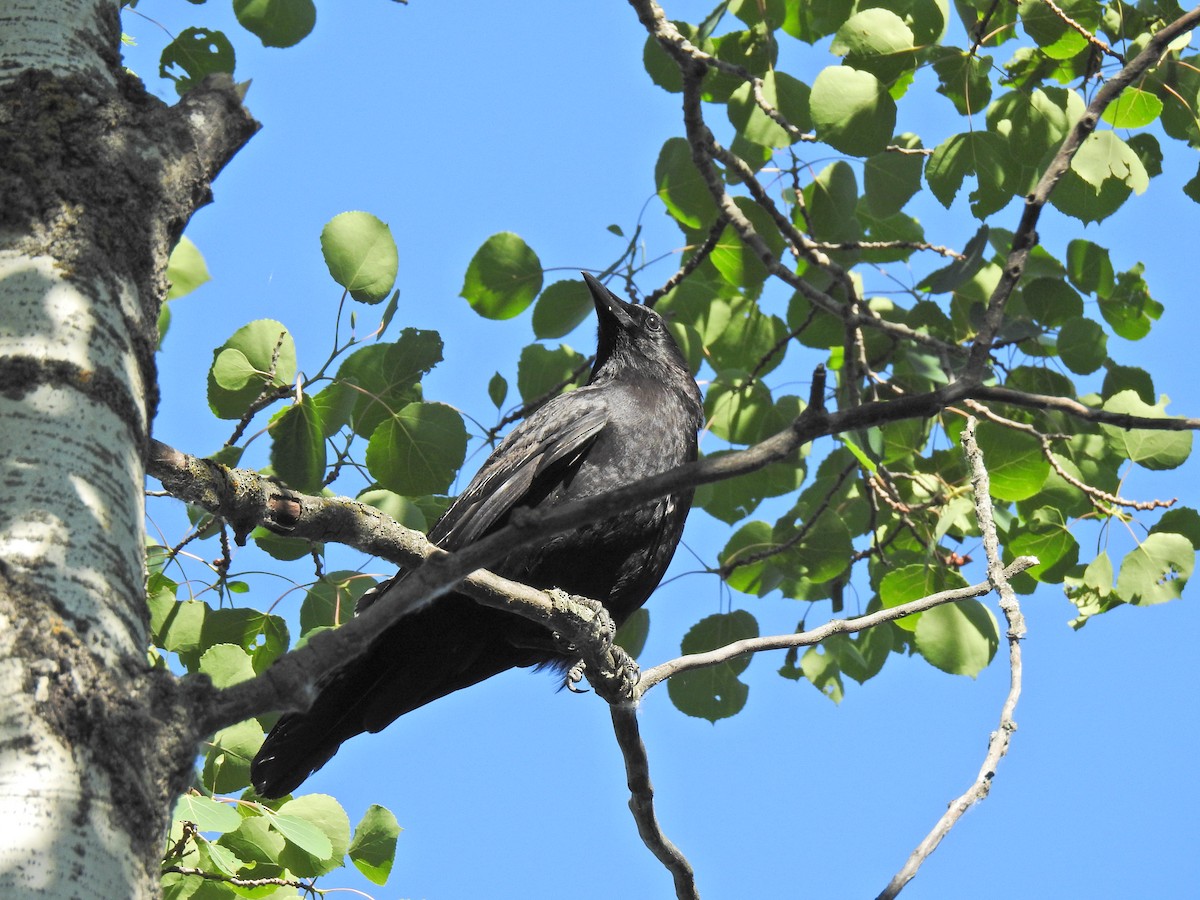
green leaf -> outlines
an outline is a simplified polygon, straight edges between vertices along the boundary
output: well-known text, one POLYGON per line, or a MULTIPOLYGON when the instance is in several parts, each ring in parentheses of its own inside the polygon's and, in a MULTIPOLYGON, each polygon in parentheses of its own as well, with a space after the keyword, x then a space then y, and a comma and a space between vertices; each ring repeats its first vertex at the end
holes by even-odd
POLYGON ((1070 531, 1061 511, 1053 508, 1040 508, 1026 518, 1026 528, 1009 541, 1008 549, 1014 557, 1025 555, 1036 556, 1039 561, 1037 565, 1027 570, 1027 574, 1043 583, 1060 583, 1069 570, 1076 565, 1078 558, 1078 544, 1070 531))
POLYGON ((1152 405, 1157 398, 1151 376, 1143 369, 1110 364, 1107 369, 1100 395, 1106 400, 1118 393, 1125 390, 1133 390, 1144 403, 1152 405))
MULTIPOLYGON (((728 32, 712 39, 716 58, 740 67, 760 78, 764 78, 774 67, 778 46, 766 26, 760 25, 751 29, 728 32)), ((703 99, 709 102, 722 103, 727 101, 734 90, 744 82, 743 78, 718 71, 709 72, 704 84, 703 99)), ((715 26, 719 15, 712 20, 715 26)))
POLYGON ((683 227, 696 230, 707 228, 716 218, 716 205, 702 176, 692 160, 690 145, 682 138, 670 138, 662 145, 655 169, 655 181, 657 193, 669 212, 683 227))
POLYGON ((854 0, 820 0, 820 2, 788 3, 786 14, 782 27, 785 32, 793 37, 811 44, 832 33, 848 18, 855 6, 854 0))
POLYGON ((977 438, 990 479, 992 497, 1005 501, 1018 501, 1034 495, 1040 490, 1050 471, 1050 467, 1037 440, 1030 435, 990 422, 982 422, 978 429, 977 438))
POLYGON ((933 67, 939 81, 937 91, 950 99, 960 115, 968 116, 986 109, 992 95, 991 72, 993 64, 992 57, 972 54, 957 48, 944 47, 938 49, 933 67))
POLYGON ((935 607, 922 613, 914 634, 914 645, 918 653, 934 666, 949 673, 974 677, 992 661, 999 644, 999 632, 995 618, 987 607, 975 600, 964 600, 935 607))
MULTIPOLYGON (((776 546, 772 527, 764 521, 753 521, 744 525, 732 536, 718 555, 719 564, 723 567, 751 558, 776 546)), ((725 581, 734 589, 748 594, 762 596, 774 589, 778 585, 780 577, 776 571, 769 569, 766 560, 735 567, 725 577, 725 581)))
POLYGON ((1200 203, 1200 170, 1199 168, 1197 174, 1184 185, 1183 190, 1184 194, 1197 203, 1200 203))
POLYGON ((1086 566, 1082 579, 1068 576, 1065 580, 1067 598, 1077 607, 1078 615, 1070 624, 1072 628, 1078 629, 1084 626, 1091 616, 1103 613, 1123 603, 1119 596, 1113 591, 1113 568, 1112 563, 1106 552, 1102 551, 1093 561, 1086 566))
MULTIPOLYGON (((1192 431, 1162 431, 1147 429, 1124 429, 1111 425, 1101 425, 1110 446, 1124 457, 1148 469, 1155 470, 1166 470, 1176 468, 1188 459, 1192 446, 1192 431)), ((1102 407, 1109 412, 1152 418, 1168 418, 1165 411, 1166 401, 1154 406, 1144 403, 1134 390, 1124 390, 1107 399, 1102 407)))
POLYGON ((235 55, 233 46, 227 37, 220 31, 193 27, 185 29, 163 49, 160 59, 159 73, 161 77, 174 81, 177 92, 182 95, 194 87, 208 75, 220 72, 232 74, 235 66, 235 55))
POLYGON ((272 825, 287 839, 288 844, 280 855, 280 861, 295 875, 302 877, 314 877, 328 872, 342 865, 350 840, 350 822, 344 810, 334 798, 323 794, 309 794, 290 800, 279 807, 278 814, 272 818, 272 825))
POLYGON ((401 829, 394 814, 383 806, 373 804, 367 810, 357 827, 347 852, 355 866, 373 883, 379 885, 385 884, 393 867, 397 841, 401 829))
MULTIPOLYGON (((756 295, 767 278, 767 269, 757 253, 748 247, 733 228, 727 225, 723 230, 710 256, 711 263, 729 284, 744 289, 748 294, 756 295)), ((777 260, 782 255, 785 244, 778 228, 765 211, 749 198, 739 197, 734 200, 735 205, 745 214, 777 260)))
POLYGON ((1137 155, 1114 131, 1096 131, 1087 137, 1073 158, 1071 168, 1098 191, 1107 179, 1115 179, 1124 183, 1136 193, 1141 194, 1149 184, 1149 177, 1143 164, 1137 155))
POLYGON ((983 130, 953 135, 937 147, 926 163, 925 173, 930 189, 942 205, 949 209, 967 174, 977 177, 977 189, 971 194, 972 212, 979 217, 1001 209, 1011 196, 1011 191, 1004 189, 1006 173, 1011 164, 1004 142, 994 134, 983 130))
POLYGON ((1141 194, 1149 184, 1149 174, 1140 156, 1112 131, 1102 131, 1093 133, 1085 140, 1072 160, 1071 168, 1064 175, 1050 196, 1051 203, 1061 211, 1084 222, 1099 221, 1114 213, 1124 202, 1131 192, 1141 194))
POLYGON ((581 280, 574 279, 554 282, 543 290, 534 307, 532 322, 535 336, 540 339, 559 338, 572 331, 593 313, 594 304, 587 286, 581 280))
POLYGON ((731 315, 725 330, 709 347, 709 360, 717 371, 742 370, 758 367, 759 378, 773 371, 782 363, 786 347, 787 325, 777 317, 763 313, 758 303, 748 298, 731 303, 731 315))
POLYGON ((316 628, 333 627, 344 623, 353 617, 358 601, 365 592, 375 584, 373 580, 353 571, 337 571, 322 575, 307 591, 300 612, 301 634, 306 634, 316 628))
POLYGON ((1025 31, 1038 45, 1045 54, 1053 59, 1069 59, 1087 48, 1087 39, 1063 19, 1067 16, 1084 29, 1094 32, 1099 24, 1100 5, 1091 0, 1059 0, 1058 5, 1061 13, 1052 9, 1040 0, 1021 0, 1019 7, 1020 18, 1025 31))
POLYGON ((398 251, 389 226, 370 213, 351 211, 338 214, 324 226, 321 235, 321 247, 325 262, 333 279, 349 291, 352 297, 358 301, 373 304, 384 300, 392 291, 398 271, 398 251))
MULTIPOLYGON (((864 194, 871 213, 879 218, 886 218, 900 211, 907 202, 920 190, 924 161, 921 155, 884 151, 867 159, 864 168, 864 194)), ((921 148, 920 139, 911 134, 903 134, 895 138, 896 144, 907 149, 921 148)))
MULTIPOLYGON (((658 43, 654 36, 649 36, 643 46, 643 65, 654 83, 668 92, 679 94, 682 90, 682 78, 678 64, 674 60, 658 43)), ((707 35, 701 36, 695 25, 681 21, 674 21, 673 24, 687 40, 706 53, 712 53, 715 47, 707 35)))
POLYGON ((501 408, 507 396, 508 388, 507 380, 497 371, 490 380, 488 386, 488 393, 489 397, 498 410, 501 408))
POLYGON ((399 289, 395 289, 392 293, 381 317, 380 324, 378 329, 375 334, 376 340, 380 340, 388 328, 398 309, 399 298, 400 294, 399 289))
POLYGON ((856 156, 868 156, 883 150, 895 130, 896 106, 883 85, 874 75, 845 66, 832 66, 822 70, 814 81, 810 97, 810 109, 817 137, 839 151, 856 156))
POLYGON ((261 319, 250 323, 237 330, 214 354, 214 364, 208 375, 208 398, 211 410, 221 419, 239 419, 267 387, 279 387, 291 384, 296 374, 296 348, 292 337, 284 325, 275 320, 261 319), (246 360, 245 365, 231 356, 226 356, 223 365, 235 364, 243 370, 247 365, 255 372, 240 389, 227 389, 218 382, 215 371, 217 359, 228 349, 239 351, 246 360))
POLYGON ((1142 277, 1143 268, 1140 263, 1131 269, 1118 275, 1116 285, 1109 296, 1100 296, 1099 307, 1102 315, 1118 336, 1133 341, 1140 340, 1149 333, 1152 323, 1160 318, 1164 307, 1150 296, 1148 285, 1142 277))
POLYGON ((394 492, 377 488, 363 491, 355 498, 359 501, 380 510, 405 527, 424 532, 428 530, 430 523, 419 506, 413 501, 394 492))
POLYGON ((271 822, 277 831, 298 848, 321 859, 327 858, 332 852, 332 843, 318 826, 294 815, 282 814, 271 817, 271 822))
POLYGON ((255 674, 250 656, 242 647, 234 644, 222 643, 210 647, 204 651, 200 658, 199 671, 211 678, 214 687, 223 688, 252 678, 255 674))
POLYGON ((1101 118, 1116 128, 1138 128, 1146 126, 1158 118, 1163 109, 1163 102, 1153 93, 1130 86, 1121 93, 1116 100, 1107 106, 1101 118))
POLYGON ((172 815, 173 821, 192 821, 200 832, 216 833, 227 832, 237 829, 242 821, 241 817, 233 806, 221 803, 208 797, 189 793, 180 797, 176 804, 172 815))
POLYGON ((357 388, 351 390, 356 400, 349 422, 356 434, 369 438, 379 424, 410 403, 421 399, 420 381, 442 358, 443 343, 438 332, 405 328, 395 342, 362 347, 344 360, 338 371, 337 381, 351 383, 357 388))
POLYGON ((271 439, 270 461, 276 476, 296 490, 315 494, 321 489, 326 467, 325 433, 319 410, 311 397, 307 395, 274 417, 269 428, 271 439))
MULTIPOLYGON (((750 83, 743 83, 730 96, 727 105, 729 119, 743 138, 757 145, 774 148, 786 147, 798 140, 776 122, 755 102, 750 83)), ((812 127, 809 105, 810 88, 802 82, 785 73, 772 70, 762 78, 762 95, 767 104, 780 113, 785 121, 801 131, 809 131, 812 127)))
MULTIPOLYGON (((764 498, 790 493, 800 487, 805 475, 804 460, 797 456, 752 472, 702 486, 696 493, 695 505, 727 524, 733 524, 751 514, 764 498)), ((714 457, 725 455, 731 451, 720 451, 707 455, 714 457)))
POLYGON ((254 718, 218 731, 211 740, 211 746, 206 752, 202 776, 205 787, 214 793, 228 793, 245 788, 250 784, 250 763, 261 746, 263 739, 263 731, 254 718))
POLYGON ((844 688, 841 678, 841 671, 834 654, 820 647, 815 646, 807 648, 800 660, 800 673, 824 695, 837 704, 844 698, 844 688))
POLYGON ((639 656, 644 648, 648 635, 650 624, 650 615, 648 609, 642 608, 635 611, 619 628, 613 641, 635 659, 639 656))
POLYGON ((1083 301, 1075 291, 1061 278, 1036 278, 1026 283, 1020 292, 1027 310, 1036 322, 1047 327, 1057 327, 1065 325, 1083 315, 1083 301))
POLYGON ((736 373, 729 373, 712 382, 705 396, 705 409, 709 422, 709 429, 718 437, 736 444, 753 444, 772 434, 781 426, 774 414, 774 405, 768 389, 758 380, 744 386, 736 373))
POLYGON ((313 0, 234 0, 234 10, 240 23, 248 30, 260 38, 264 46, 282 48, 293 46, 309 34, 315 25, 316 9, 313 0))
POLYGON ((922 282, 920 287, 932 293, 944 293, 952 291, 976 276, 985 264, 989 230, 987 225, 983 225, 963 248, 961 259, 956 259, 947 266, 930 273, 922 282))
MULTIPOLYGON (((742 656, 716 666, 682 673, 671 678, 668 683, 669 696, 676 707, 687 715, 706 719, 711 722, 737 714, 745 704, 750 688, 736 677, 749 665, 749 657, 742 656)), ((691 628, 681 643, 681 653, 686 654, 697 654, 721 647, 737 641, 758 636, 759 632, 757 622, 750 613, 738 609, 729 613, 708 616, 691 628)))
POLYGON ((1107 358, 1107 337, 1102 327, 1091 319, 1083 318, 1072 318, 1063 325, 1059 332, 1057 346, 1060 357, 1069 370, 1078 374, 1089 374, 1100 368, 1107 358))
POLYGON ((1035 163, 1057 148, 1073 124, 1084 112, 1083 100, 1076 92, 1053 88, 1035 88, 1031 90, 1013 90, 1001 95, 987 108, 986 119, 988 131, 999 139, 1010 162, 1003 179, 1015 193, 1024 193, 1032 189, 1033 183, 1041 174, 1035 163))
POLYGON ((838 29, 829 51, 843 58, 846 65, 872 74, 884 84, 891 86, 916 67, 916 59, 913 32, 897 14, 889 9, 876 7, 859 10, 838 29))
POLYGON ((714 291, 693 276, 672 288, 659 302, 655 308, 669 320, 677 321, 695 329, 705 346, 709 346, 720 338, 732 315, 731 302, 713 296, 714 291))
POLYGON ((1195 509, 1184 507, 1167 510, 1152 528, 1150 533, 1177 533, 1186 537, 1196 550, 1200 550, 1200 514, 1195 509))
POLYGON ((310 401, 316 417, 321 426, 323 438, 331 438, 350 422, 354 410, 361 396, 351 383, 341 380, 336 380, 314 395, 305 394, 305 399, 310 401))
POLYGON ((164 650, 186 656, 194 653, 201 646, 204 623, 210 609, 203 601, 188 601, 176 602, 170 592, 159 592, 149 599, 154 643, 164 650))
POLYGON ((510 232, 501 232, 488 238, 475 254, 468 267, 460 295, 466 299, 477 313, 489 319, 506 319, 514 317, 526 309, 541 290, 543 281, 543 269, 537 255, 519 236, 510 232))
POLYGON ((254 874, 260 877, 277 877, 283 870, 279 862, 279 856, 286 847, 286 842, 282 835, 272 829, 270 825, 271 816, 267 813, 245 817, 238 828, 221 836, 218 843, 229 848, 241 859, 254 866, 254 874))
POLYGON ((243 352, 235 348, 226 348, 218 353, 213 363, 212 370, 213 378, 220 387, 229 391, 237 391, 245 387, 252 377, 264 375, 251 364, 243 352))
MULTIPOLYGON (((563 386, 584 364, 585 358, 567 345, 561 345, 553 351, 536 343, 523 348, 518 364, 518 390, 524 402, 530 402, 544 397, 550 392, 563 386)), ((567 387, 576 386, 586 381, 587 371, 581 371, 567 387)))
POLYGON ((416 496, 447 491, 465 457, 467 433, 460 414, 454 408, 442 403, 416 402, 407 405, 399 412, 379 425, 371 435, 366 454, 366 466, 371 475, 383 486, 405 496, 416 496))
POLYGON ((861 225, 855 215, 858 198, 857 182, 852 167, 844 161, 837 161, 824 169, 803 189, 809 227, 814 238, 831 242, 860 240, 862 236, 861 225))
POLYGON ((789 577, 801 578, 814 583, 826 582, 841 575, 848 567, 853 553, 852 536, 846 523, 837 512, 829 508, 817 514, 818 518, 811 524, 798 517, 811 515, 804 506, 803 502, 779 521, 774 529, 773 538, 777 545, 788 545, 788 549, 773 560, 774 565, 784 570, 789 577), (797 543, 796 536, 803 529, 804 535, 797 543))
MULTIPOLYGON (((947 590, 965 586, 966 582, 958 572, 945 566, 917 564, 900 567, 889 572, 881 579, 879 587, 879 597, 883 607, 888 609, 947 590)), ((919 621, 926 613, 915 613, 893 621, 898 627, 911 632, 915 630, 919 621)))
POLYGON ((170 285, 167 295, 167 301, 185 296, 207 281, 211 280, 204 258, 194 243, 186 236, 181 236, 168 260, 167 277, 170 285))
POLYGON ((1117 578, 1116 590, 1123 600, 1138 605, 1151 605, 1179 598, 1194 568, 1196 551, 1188 537, 1173 533, 1163 532, 1148 535, 1137 547, 1123 558, 1117 578))
MULTIPOLYGON (((215 872, 230 876, 234 876, 245 864, 229 849, 206 839, 201 835, 197 841, 199 868, 211 872, 215 872)), ((219 882, 208 881, 205 886, 218 886, 219 882)), ((203 889, 196 894, 201 895, 197 900, 202 900, 204 893, 203 889)))

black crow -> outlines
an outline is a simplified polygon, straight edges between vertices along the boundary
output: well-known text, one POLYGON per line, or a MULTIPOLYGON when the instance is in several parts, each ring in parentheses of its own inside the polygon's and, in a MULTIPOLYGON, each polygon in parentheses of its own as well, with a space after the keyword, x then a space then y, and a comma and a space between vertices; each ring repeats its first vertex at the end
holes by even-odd
MULTIPOLYGON (((623 302, 592 276, 584 274, 599 320, 597 353, 588 385, 557 396, 535 411, 498 445, 471 482, 430 531, 430 540, 451 552, 503 527, 514 509, 543 509, 583 499, 660 473, 697 458, 697 432, 703 421, 702 398, 684 357, 659 314, 646 306, 623 302)), ((364 731, 377 732, 407 712, 511 668, 545 664, 564 670, 573 662, 554 646, 546 629, 514 614, 479 605, 463 594, 450 593, 396 622, 359 656, 318 684, 318 696, 308 711, 284 714, 268 735, 250 770, 258 794, 274 798, 290 793, 334 755, 342 742, 364 731)), ((491 567, 497 574, 541 589, 558 588, 602 602, 618 626, 643 605, 660 581, 677 547, 693 497, 691 490, 665 497, 517 550, 491 567)), ((405 578, 403 571, 366 594, 358 605, 388 602, 388 590, 405 578)))

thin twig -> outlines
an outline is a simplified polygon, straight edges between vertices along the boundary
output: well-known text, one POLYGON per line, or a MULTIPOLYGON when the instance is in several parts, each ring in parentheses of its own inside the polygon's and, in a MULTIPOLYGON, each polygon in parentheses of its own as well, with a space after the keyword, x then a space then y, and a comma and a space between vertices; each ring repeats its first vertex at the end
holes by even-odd
MULTIPOLYGON (((637 692, 639 696, 668 678, 683 672, 720 665, 738 657, 769 650, 788 649, 817 644, 835 634, 852 634, 945 604, 986 595, 994 589, 990 580, 972 585, 940 592, 893 607, 850 619, 834 619, 814 629, 794 634, 763 637, 741 640, 708 652, 683 656, 642 671, 637 692)), ((1035 557, 1021 556, 1002 571, 1006 577, 1014 576, 1039 563, 1035 557)))
POLYGON ((1082 24, 1072 18, 1053 0, 1043 0, 1046 6, 1069 27, 1085 38, 1088 43, 1096 47, 1103 53, 1112 57, 1124 66, 1125 60, 1121 54, 1113 50, 1110 45, 1085 28, 1082 24))
MULTIPOLYGON (((964 405, 997 424, 1029 435, 1040 443, 1043 457, 1059 477, 1085 495, 1096 509, 1107 515, 1113 514, 1113 507, 1122 507, 1142 511, 1170 508, 1178 502, 1178 497, 1168 500, 1156 499, 1141 501, 1129 500, 1087 484, 1067 471, 1053 451, 1052 436, 1043 434, 1032 425, 1012 420, 997 414, 978 401, 966 400, 964 405)), ((1059 440, 1068 436, 1055 435, 1059 440)))
POLYGON ((973 785, 952 803, 876 900, 892 900, 916 874, 923 863, 967 810, 988 795, 992 779, 1000 761, 1007 753, 1016 725, 1013 716, 1022 688, 1022 664, 1020 643, 1026 632, 1025 622, 1016 595, 1009 582, 1010 572, 1003 567, 990 497, 990 481, 975 437, 976 419, 970 417, 962 435, 964 452, 971 470, 976 512, 987 559, 988 581, 999 594, 999 601, 1006 618, 1010 668, 1010 688, 1002 706, 998 728, 991 733, 985 758, 973 785))
POLYGON ((704 242, 697 246, 691 257, 660 287, 646 296, 643 301, 644 305, 653 308, 656 303, 695 270, 714 250, 727 223, 725 217, 719 215, 712 225, 704 242))

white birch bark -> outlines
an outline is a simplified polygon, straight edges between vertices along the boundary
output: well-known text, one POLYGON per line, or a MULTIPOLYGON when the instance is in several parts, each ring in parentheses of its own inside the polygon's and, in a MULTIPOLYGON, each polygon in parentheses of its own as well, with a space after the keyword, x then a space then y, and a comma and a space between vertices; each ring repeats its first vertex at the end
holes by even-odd
MULTIPOLYGON (((156 851, 163 835, 170 798, 165 786, 181 765, 164 753, 151 696, 158 682, 148 674, 144 593, 143 480, 153 392, 152 331, 157 285, 150 260, 165 260, 166 247, 137 241, 95 243, 106 228, 130 228, 99 205, 88 185, 115 183, 104 152, 91 154, 77 169, 54 172, 41 153, 60 128, 78 138, 74 125, 106 103, 120 104, 118 4, 112 0, 0 0, 0 133, 12 155, 0 152, 0 243, 0 898, 138 898, 158 895, 156 851), (47 111, 62 107, 78 118, 50 122, 40 144, 21 133, 39 125, 15 118, 47 99, 47 111), (131 247, 125 260, 114 248, 131 247)), ((154 192, 130 188, 125 215, 154 192)), ((146 203, 146 222, 165 214, 146 203)), ((167 227, 145 229, 163 242, 167 227)))

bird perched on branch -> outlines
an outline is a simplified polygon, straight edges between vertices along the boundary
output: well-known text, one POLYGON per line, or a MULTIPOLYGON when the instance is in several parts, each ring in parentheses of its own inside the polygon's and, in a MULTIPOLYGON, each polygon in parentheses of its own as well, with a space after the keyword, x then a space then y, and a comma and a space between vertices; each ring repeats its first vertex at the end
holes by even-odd
MULTIPOLYGON (((700 393, 683 356, 659 314, 646 306, 626 303, 585 272, 599 324, 596 359, 587 385, 549 400, 503 440, 429 534, 431 541, 449 552, 459 549, 504 526, 515 509, 542 510, 591 497, 663 472, 697 458, 697 433, 703 419, 700 393)), ((572 663, 543 627, 511 613, 479 605, 463 594, 449 593, 397 621, 362 654, 324 679, 309 710, 284 714, 266 739, 250 770, 258 794, 275 798, 291 792, 332 757, 343 741, 365 731, 376 733, 407 712, 514 667, 548 665, 564 670, 572 663)), ((659 583, 676 549, 692 499, 691 490, 655 500, 515 551, 491 567, 497 574, 542 589, 557 588, 601 602, 618 626, 643 604, 659 583)), ((366 594, 358 604, 388 603, 389 590, 406 576, 403 571, 366 594)))

